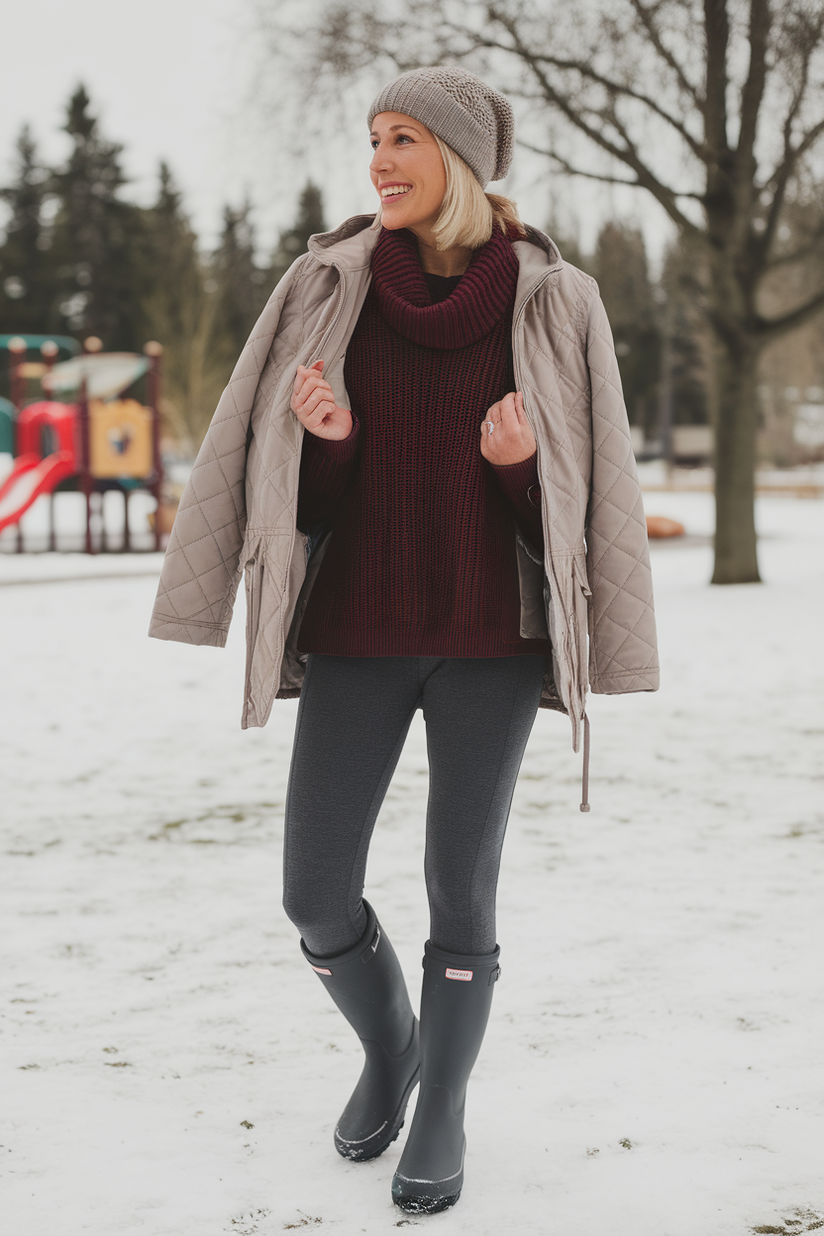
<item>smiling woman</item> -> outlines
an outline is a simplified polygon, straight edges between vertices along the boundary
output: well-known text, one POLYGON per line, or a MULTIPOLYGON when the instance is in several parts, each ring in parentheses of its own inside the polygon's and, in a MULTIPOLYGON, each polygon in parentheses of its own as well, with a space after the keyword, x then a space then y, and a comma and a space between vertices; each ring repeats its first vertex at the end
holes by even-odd
POLYGON ((410 227, 416 231, 423 269, 441 275, 463 272, 473 251, 490 241, 493 226, 499 226, 510 239, 523 238, 526 234, 514 203, 506 197, 485 193, 469 166, 447 144, 425 127, 398 113, 385 113, 375 117, 370 140, 375 153, 370 170, 381 203, 372 226, 374 230, 410 227), (410 165, 424 174, 430 201, 414 203, 411 212, 399 212, 394 208, 411 197, 413 186, 410 165), (449 250, 463 250, 467 255, 463 268, 453 272, 449 250), (381 177, 380 167, 387 168, 387 175, 404 173, 407 180, 395 181, 381 177), (431 151, 433 142, 440 153, 443 169, 442 177, 431 151), (382 141, 378 131, 390 120, 389 141, 382 141), (394 148, 407 148, 411 152, 394 161, 394 148), (422 235, 423 225, 428 223, 427 236, 422 235), (438 204, 432 209, 431 200, 436 198, 438 204))
POLYGON ((569 714, 577 751, 588 685, 605 694, 657 689, 658 675, 645 523, 609 327, 593 280, 564 263, 550 238, 520 223, 513 203, 484 191, 510 167, 513 117, 506 98, 461 68, 442 66, 409 72, 384 87, 370 109, 371 178, 380 200, 379 215, 351 218, 333 233, 317 237, 276 288, 238 364, 182 498, 162 574, 151 634, 222 646, 242 565, 246 568, 248 661, 243 725, 264 725, 275 698, 301 694, 284 818, 284 908, 300 932, 303 954, 364 1045, 364 1070, 334 1130, 336 1151, 355 1163, 380 1156, 400 1133, 411 1091, 421 1084, 416 1110, 392 1184, 392 1200, 405 1211, 430 1214, 455 1204, 463 1186, 466 1087, 485 1033, 500 965, 494 903, 504 835, 521 760, 539 705, 569 714), (364 891, 370 837, 414 714, 423 709, 430 767, 425 873, 430 912, 419 1017, 415 1018, 398 958, 364 891))
POLYGON ((428 128, 405 115, 389 111, 375 116, 370 139, 374 153, 369 173, 380 198, 381 206, 373 227, 383 226, 388 230, 413 229, 418 239, 423 268, 433 273, 448 276, 462 274, 469 262, 470 250, 455 252, 443 251, 439 248, 435 232, 446 190, 447 181, 445 164, 438 140, 428 128))

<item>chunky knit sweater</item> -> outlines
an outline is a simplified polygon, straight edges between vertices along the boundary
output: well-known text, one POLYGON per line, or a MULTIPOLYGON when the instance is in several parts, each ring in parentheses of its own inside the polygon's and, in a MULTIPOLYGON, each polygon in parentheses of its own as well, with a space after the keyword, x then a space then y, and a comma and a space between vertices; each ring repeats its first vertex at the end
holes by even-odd
POLYGON ((372 283, 347 351, 344 378, 352 402, 353 430, 348 439, 334 443, 306 433, 300 471, 298 525, 306 531, 330 525, 332 532, 298 635, 299 651, 354 656, 405 655, 483 657, 548 652, 548 642, 520 638, 520 601, 515 543, 516 521, 535 549, 543 549, 536 456, 510 467, 492 468, 480 453, 480 425, 490 406, 514 388, 510 336, 518 263, 508 240, 497 229, 489 243, 476 253, 463 277, 451 280, 423 275, 412 233, 382 231, 372 258, 372 283))

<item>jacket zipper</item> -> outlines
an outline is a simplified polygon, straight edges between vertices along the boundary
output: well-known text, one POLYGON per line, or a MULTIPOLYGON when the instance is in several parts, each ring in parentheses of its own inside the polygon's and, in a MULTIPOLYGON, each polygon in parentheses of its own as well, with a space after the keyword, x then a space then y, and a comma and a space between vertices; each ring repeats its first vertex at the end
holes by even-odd
MULTIPOLYGON (((345 300, 346 283, 344 269, 332 263, 339 275, 338 302, 332 319, 318 346, 316 355, 317 359, 323 359, 323 352, 335 329, 340 318, 345 300)), ((290 570, 297 532, 296 521, 297 495, 297 483, 294 488, 295 502, 291 524, 291 534, 286 561, 287 567, 281 587, 281 600, 285 602, 288 586, 290 570)), ((278 689, 286 638, 285 627, 285 606, 282 602, 280 609, 280 621, 278 625, 278 646, 276 650, 275 663, 277 667, 277 680, 276 693, 278 689)), ((296 463, 299 470, 300 462, 299 456, 296 463)))
POLYGON ((323 359, 322 354, 340 318, 345 298, 346 285, 345 284, 345 275, 343 269, 333 263, 334 268, 339 272, 339 282, 338 289, 339 297, 337 306, 332 319, 318 347, 317 355, 317 359, 323 359))
MULTIPOLYGON (((522 391, 524 398, 524 406, 531 429, 532 420, 527 407, 527 400, 523 385, 520 359, 516 343, 526 311, 527 306, 550 276, 555 273, 554 269, 544 273, 523 299, 513 324, 513 366, 517 389, 522 391)), ((545 546, 545 568, 548 559, 550 566, 550 585, 563 610, 563 599, 554 574, 554 564, 551 553, 551 543, 549 535, 549 500, 542 488, 542 517, 545 546)), ((533 435, 535 436, 539 479, 540 479, 540 447, 533 428, 533 435)))
POLYGON ((253 556, 245 563, 245 568, 249 573, 249 592, 248 596, 249 616, 249 628, 247 640, 246 693, 246 705, 248 708, 251 692, 251 673, 255 648, 258 632, 261 588, 259 576, 263 573, 264 565, 262 560, 258 563, 253 556))
MULTIPOLYGON (((542 489, 542 509, 545 550, 544 570, 549 563, 550 606, 553 602, 553 592, 563 616, 567 646, 566 653, 570 655, 570 641, 574 616, 568 613, 564 602, 563 591, 558 586, 551 550, 551 542, 548 534, 549 526, 549 501, 547 493, 542 489)), ((516 342, 525 314, 527 306, 557 267, 543 274, 523 299, 513 323, 513 366, 517 389, 521 390, 524 396, 524 407, 531 428, 532 422, 527 406, 527 400, 521 379, 522 373, 516 342)), ((588 779, 589 747, 589 724, 587 719, 585 723, 585 802, 588 779)), ((574 688, 570 702, 573 709, 578 702, 576 698, 578 682, 571 684, 574 688)), ((540 479, 540 448, 535 434, 537 458, 540 479)), ((577 645, 574 651, 574 663, 579 662, 577 645)), ((579 721, 586 715, 583 709, 579 721)), ((578 666, 579 678, 583 667, 578 666)), ((589 810, 583 804, 581 810, 589 810)), ((573 569, 577 580, 577 570, 573 569)), ((549 614, 547 620, 549 626, 549 614)))

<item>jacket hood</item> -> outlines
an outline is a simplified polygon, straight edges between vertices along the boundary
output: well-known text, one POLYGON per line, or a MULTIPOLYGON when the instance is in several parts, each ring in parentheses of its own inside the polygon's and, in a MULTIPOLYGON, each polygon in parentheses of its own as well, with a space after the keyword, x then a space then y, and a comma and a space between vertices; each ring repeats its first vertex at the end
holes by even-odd
POLYGON ((329 232, 312 235, 308 242, 308 252, 324 265, 335 265, 351 270, 359 269, 370 264, 372 252, 379 236, 379 231, 370 229, 375 215, 357 215, 348 219, 337 228, 329 232))

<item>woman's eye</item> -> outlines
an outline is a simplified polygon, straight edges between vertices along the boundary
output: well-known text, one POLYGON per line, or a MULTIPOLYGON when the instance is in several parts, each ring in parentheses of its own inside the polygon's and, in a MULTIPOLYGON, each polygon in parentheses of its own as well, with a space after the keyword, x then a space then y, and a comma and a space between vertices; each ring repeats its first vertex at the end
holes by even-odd
MULTIPOLYGON (((413 140, 410 135, 399 134, 395 139, 396 144, 411 144, 413 140)), ((374 151, 380 146, 380 139, 370 139, 370 146, 374 151)))

